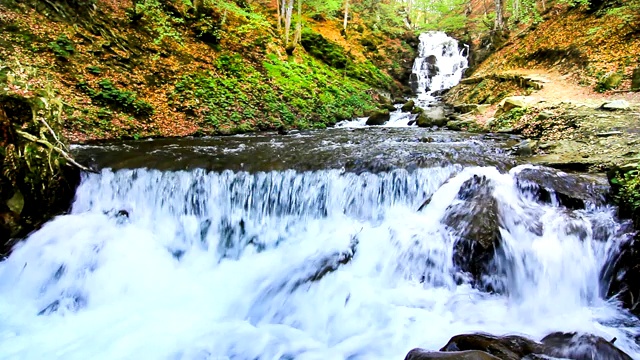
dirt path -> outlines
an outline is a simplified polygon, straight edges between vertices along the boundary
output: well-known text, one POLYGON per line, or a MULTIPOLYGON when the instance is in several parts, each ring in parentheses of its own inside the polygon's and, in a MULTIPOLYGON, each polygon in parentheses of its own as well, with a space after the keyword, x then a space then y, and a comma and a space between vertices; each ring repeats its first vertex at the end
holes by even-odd
POLYGON ((625 100, 631 103, 640 103, 640 92, 619 92, 597 93, 592 88, 578 85, 575 80, 571 75, 564 75, 558 72, 552 70, 530 69, 516 69, 503 72, 504 74, 517 75, 522 75, 534 78, 543 85, 543 88, 533 93, 531 97, 537 100, 553 103, 568 103, 599 104, 605 101, 620 100, 625 100))

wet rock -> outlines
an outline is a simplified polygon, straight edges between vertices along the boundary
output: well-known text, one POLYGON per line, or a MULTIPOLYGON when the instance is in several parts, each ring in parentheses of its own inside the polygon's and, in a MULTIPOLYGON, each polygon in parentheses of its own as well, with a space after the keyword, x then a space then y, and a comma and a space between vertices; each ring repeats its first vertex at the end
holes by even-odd
POLYGON ((532 340, 518 336, 508 336, 500 337, 487 334, 464 334, 455 336, 449 340, 449 342, 439 351, 482 351, 503 360, 519 360, 526 356, 533 354, 540 354, 544 348, 540 344, 532 340))
POLYGON ((615 298, 622 302, 623 306, 631 311, 635 315, 640 317, 640 262, 637 260, 640 259, 640 240, 637 238, 629 241, 623 245, 619 253, 609 262, 609 266, 603 270, 603 274, 601 276, 605 281, 609 280, 608 288, 606 289, 608 298, 615 298))
POLYGON ((494 185, 484 176, 475 175, 462 185, 457 196, 462 201, 450 206, 446 212, 442 222, 450 228, 457 240, 454 244, 453 257, 453 263, 462 272, 470 275, 472 285, 487 291, 500 291, 491 283, 486 283, 483 279, 486 274, 495 273, 492 264, 497 249, 501 241, 499 226, 500 220, 497 200, 492 195, 494 185))
POLYGON ((543 351, 544 355, 561 358, 577 360, 632 360, 631 357, 619 349, 611 342, 601 337, 590 334, 564 333, 559 332, 550 334, 541 340, 544 347, 543 351))
POLYGON ((635 91, 640 91, 640 67, 639 67, 633 70, 632 77, 631 89, 635 91))
POLYGON ((491 355, 485 352, 479 351, 467 351, 445 352, 438 351, 438 352, 427 351, 420 349, 414 349, 409 352, 405 358, 405 360, 429 360, 433 359, 466 360, 500 360, 500 358, 491 355))
POLYGON ((604 110, 613 111, 618 111, 627 110, 630 108, 630 104, 627 101, 623 100, 616 100, 608 102, 607 102, 603 104, 600 108, 604 110))
POLYGON ((404 112, 410 112, 414 109, 415 105, 415 103, 413 100, 409 100, 401 107, 401 111, 404 112))
POLYGON ((384 125, 390 118, 390 114, 388 110, 383 110, 381 111, 377 111, 370 115, 366 122, 366 125, 371 126, 380 125, 384 125))
POLYGON ((586 204, 589 203, 600 205, 604 204, 607 191, 606 185, 594 181, 577 175, 570 175, 555 169, 542 167, 522 169, 514 175, 518 186, 521 190, 530 192, 539 201, 546 203, 550 203, 555 199, 559 205, 564 206, 570 209, 584 209, 586 204))
POLYGON ((427 110, 424 110, 417 119, 416 122, 419 127, 431 127, 436 126, 441 127, 446 125, 446 121, 445 112, 443 107, 434 107, 427 110))
MULTIPOLYGON (((472 351, 483 352, 502 360, 538 359, 559 358, 577 360, 631 360, 631 357, 616 347, 613 342, 597 336, 588 334, 565 333, 557 332, 548 335, 539 342, 520 336, 506 336, 500 337, 487 334, 466 334, 454 336, 440 351, 445 352, 457 352, 472 351)), ((423 359, 419 356, 414 359, 423 359)))
POLYGON ((532 156, 535 152, 537 148, 537 141, 528 139, 521 142, 514 147, 514 153, 518 156, 532 156))
POLYGON ((420 114, 424 112, 424 111, 425 110, 420 107, 416 107, 410 112, 415 115, 418 114, 420 114))

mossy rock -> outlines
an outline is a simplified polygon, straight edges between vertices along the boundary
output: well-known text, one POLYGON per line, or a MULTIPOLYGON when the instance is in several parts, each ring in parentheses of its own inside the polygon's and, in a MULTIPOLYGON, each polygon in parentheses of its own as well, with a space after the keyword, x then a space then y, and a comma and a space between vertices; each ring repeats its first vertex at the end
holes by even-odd
POLYGON ((368 121, 367 119, 366 125, 371 126, 376 126, 383 125, 390 120, 390 112, 387 110, 381 110, 375 112, 370 115, 368 121))
POLYGON ((401 107, 401 111, 406 112, 410 112, 414 109, 415 105, 415 101, 411 100, 409 100, 401 107))
POLYGON ((615 89, 620 86, 624 78, 622 74, 618 73, 609 73, 600 79, 597 84, 595 90, 598 92, 603 92, 615 89))

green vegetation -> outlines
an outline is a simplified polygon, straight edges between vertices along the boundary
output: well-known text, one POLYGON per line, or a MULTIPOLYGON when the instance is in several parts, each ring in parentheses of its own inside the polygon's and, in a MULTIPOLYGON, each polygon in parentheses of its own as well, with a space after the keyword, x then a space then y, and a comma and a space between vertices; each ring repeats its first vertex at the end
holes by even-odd
POLYGON ((374 103, 370 95, 366 95, 367 86, 354 79, 338 75, 326 65, 312 58, 305 58, 303 63, 281 60, 275 55, 269 55, 263 64, 264 74, 238 56, 222 55, 216 65, 219 73, 205 72, 186 75, 177 83, 171 95, 172 103, 181 111, 195 118, 201 119, 203 125, 221 132, 227 132, 235 128, 234 132, 244 132, 259 129, 272 129, 282 126, 291 126, 299 128, 324 128, 338 121, 361 115, 367 110, 374 108, 374 103))
POLYGON ((99 90, 92 89, 86 81, 82 81, 76 86, 82 91, 99 104, 109 105, 115 109, 141 117, 148 117, 154 114, 153 106, 149 103, 143 100, 138 100, 135 92, 128 91, 117 88, 110 79, 102 79, 96 83, 98 84, 99 90))
POLYGON ((609 179, 612 189, 614 199, 620 207, 620 210, 623 216, 633 219, 636 224, 640 224, 640 164, 632 164, 621 168, 615 169, 609 173, 609 179))
POLYGON ((56 40, 48 44, 49 49, 55 54, 58 59, 67 61, 74 53, 75 49, 72 42, 70 40, 66 35, 60 35, 56 40))

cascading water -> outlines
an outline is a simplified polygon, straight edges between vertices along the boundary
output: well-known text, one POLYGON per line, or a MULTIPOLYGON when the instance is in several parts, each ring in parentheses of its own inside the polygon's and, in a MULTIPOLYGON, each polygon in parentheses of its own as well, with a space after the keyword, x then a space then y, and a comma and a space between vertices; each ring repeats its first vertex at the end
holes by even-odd
MULTIPOLYGON (((468 66, 468 48, 466 44, 461 50, 457 40, 449 37, 445 32, 433 31, 424 33, 419 36, 419 42, 418 56, 414 62, 409 84, 416 97, 413 99, 417 105, 425 109, 437 102, 436 93, 449 89, 458 84, 468 66)), ((406 127, 413 126, 417 115, 401 111, 401 105, 397 105, 395 111, 391 112, 389 120, 382 127, 406 127)), ((366 127, 368 117, 340 122, 336 127, 366 127)))
POLYGON ((428 32, 420 35, 419 56, 415 59, 410 84, 420 101, 434 101, 434 93, 453 87, 459 83, 468 65, 468 46, 460 49, 458 41, 450 37, 443 32, 428 32))
POLYGON ((517 333, 539 338, 553 331, 586 331, 608 338, 618 337, 616 344, 637 359, 640 351, 633 338, 640 328, 630 315, 601 297, 600 271, 623 239, 611 208, 589 203, 584 210, 569 210, 554 202, 542 203, 515 180, 522 166, 503 174, 491 167, 452 166, 358 174, 331 170, 308 172, 232 172, 123 170, 84 175, 71 214, 57 217, 18 246, 9 258, 0 264, 0 359, 401 359, 414 346, 437 350, 453 335, 466 332, 517 333), (445 218, 465 210, 459 192, 474 175, 486 177, 493 185, 491 194, 501 215, 502 255, 494 263, 505 291, 493 295, 473 288, 452 260, 459 229, 445 225, 445 218), (428 197, 432 201, 421 211, 415 211, 428 197))

